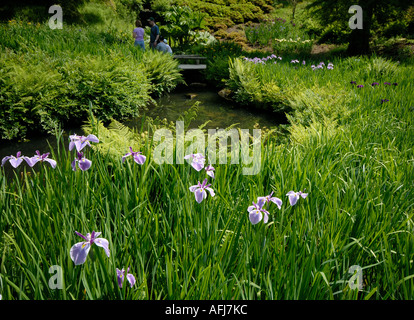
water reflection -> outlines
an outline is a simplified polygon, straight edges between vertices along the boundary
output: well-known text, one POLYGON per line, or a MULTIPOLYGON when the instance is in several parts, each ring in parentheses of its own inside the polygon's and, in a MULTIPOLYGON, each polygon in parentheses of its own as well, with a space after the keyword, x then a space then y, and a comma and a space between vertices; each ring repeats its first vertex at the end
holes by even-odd
MULTIPOLYGON (((211 121, 204 127, 207 129, 225 128, 233 124, 238 123, 237 127, 243 129, 253 129, 256 123, 261 127, 265 127, 270 128, 287 122, 286 117, 282 114, 278 114, 268 111, 249 110, 223 98, 214 90, 200 86, 181 88, 170 94, 168 94, 157 100, 157 106, 150 106, 145 115, 155 118, 157 116, 162 119, 166 117, 168 121, 176 121, 181 114, 186 111, 193 105, 195 101, 200 101, 199 110, 197 118, 191 122, 189 128, 196 128, 209 120, 211 121)), ((131 127, 139 127, 141 123, 140 119, 138 118, 123 123, 131 127)))

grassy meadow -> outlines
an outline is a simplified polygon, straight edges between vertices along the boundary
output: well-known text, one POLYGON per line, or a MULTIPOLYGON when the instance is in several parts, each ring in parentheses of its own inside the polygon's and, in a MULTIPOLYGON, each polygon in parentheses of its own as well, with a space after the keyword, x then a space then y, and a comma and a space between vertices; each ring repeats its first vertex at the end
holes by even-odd
MULTIPOLYGON (((122 116, 136 116, 155 95, 171 91, 181 80, 175 60, 155 53, 140 53, 122 41, 122 33, 104 35, 93 29, 67 29, 64 41, 46 26, 10 23, 0 27, 2 47, 0 58, 2 106, 10 106, 0 120, 3 138, 26 137, 28 124, 55 133, 58 147, 39 151, 56 161, 56 167, 42 160, 31 167, 24 161, 15 169, 7 158, 0 169, 0 295, 3 300, 222 300, 414 300, 414 102, 414 69, 412 60, 394 61, 379 56, 318 58, 294 53, 254 56, 242 53, 229 57, 228 70, 216 77, 230 93, 229 97, 239 104, 287 114, 289 123, 283 135, 280 128, 262 130, 259 145, 258 174, 243 174, 244 163, 231 163, 230 152, 227 163, 211 163, 215 169, 213 178, 203 169, 197 172, 188 161, 178 165, 176 160, 177 144, 175 124, 152 119, 142 122, 141 130, 133 131, 121 125, 122 116), (72 135, 95 135, 100 140, 82 148, 83 156, 92 162, 88 170, 81 170, 86 161, 78 159, 76 150, 57 125, 75 114, 79 122, 86 122, 82 132, 67 132, 72 135), (76 265, 71 257, 71 247, 83 240, 75 232, 85 235, 94 231, 108 241, 109 256, 95 241, 83 264, 76 265), (158 164, 153 153, 159 143, 154 138, 155 131, 162 128, 172 131, 173 163, 158 164), (249 218, 248 207, 270 193, 283 201, 280 208, 272 201, 261 207, 269 212, 268 220, 253 224, 249 218), (206 178, 215 195, 210 193, 199 203, 190 188, 206 178), (124 280, 122 288, 118 285, 117 270, 128 269, 136 281, 132 287, 124 280), (309 194, 291 206, 287 193, 301 191, 309 194), (122 158, 131 150, 147 157, 141 165, 132 156, 122 158), (353 274, 356 265, 360 273, 353 274)), ((191 112, 183 116, 186 132, 190 129, 191 112)), ((187 140, 185 154, 190 153, 192 142, 187 140)), ((210 163, 205 150, 196 150, 206 157, 206 166, 210 163)), ((254 140, 250 140, 250 156, 254 140)))

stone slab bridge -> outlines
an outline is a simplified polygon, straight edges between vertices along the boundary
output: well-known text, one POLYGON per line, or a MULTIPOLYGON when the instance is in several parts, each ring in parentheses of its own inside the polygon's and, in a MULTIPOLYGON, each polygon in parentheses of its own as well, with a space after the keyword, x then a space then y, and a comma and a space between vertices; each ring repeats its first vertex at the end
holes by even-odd
POLYGON ((206 69, 207 65, 205 64, 200 64, 201 59, 202 60, 206 60, 207 58, 202 56, 196 55, 174 55, 173 58, 181 60, 193 60, 196 62, 192 64, 179 64, 178 68, 182 70, 201 70, 206 69))

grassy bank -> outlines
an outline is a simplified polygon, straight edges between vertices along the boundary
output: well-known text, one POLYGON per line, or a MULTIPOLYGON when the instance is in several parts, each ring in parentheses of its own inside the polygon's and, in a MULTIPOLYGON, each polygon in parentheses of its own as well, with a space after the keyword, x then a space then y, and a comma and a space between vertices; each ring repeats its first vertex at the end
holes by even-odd
POLYGON ((178 63, 169 56, 150 51, 142 52, 133 45, 130 35, 116 29, 104 30, 91 27, 67 26, 63 29, 50 29, 47 24, 35 24, 11 21, 6 25, 0 26, 0 39, 2 46, 0 53, 0 65, 2 70, 0 96, 0 138, 5 139, 25 138, 34 132, 52 132, 60 123, 63 127, 68 124, 77 125, 81 124, 87 116, 89 102, 92 103, 94 114, 99 115, 102 120, 114 118, 119 120, 139 115, 153 98, 170 91, 183 80, 178 68, 178 63))
MULTIPOLYGON (((413 234, 414 196, 414 144, 413 65, 411 60, 398 62, 375 56, 320 59, 298 53, 246 55, 238 45, 216 44, 199 50, 210 57, 207 80, 224 86, 232 99, 245 106, 287 113, 289 134, 282 140, 275 131, 261 131, 259 157, 252 163, 260 169, 256 175, 243 174, 248 164, 231 162, 230 153, 226 163, 210 162, 215 168, 213 179, 204 169, 197 171, 187 162, 177 163, 177 140, 175 124, 148 119, 137 133, 110 119, 137 115, 153 97, 173 89, 180 79, 175 62, 170 57, 136 51, 123 31, 103 32, 98 28, 67 27, 64 31, 48 29, 46 25, 24 25, 12 21, 0 28, 1 105, 0 128, 3 138, 22 137, 39 128, 50 132, 58 122, 90 121, 79 134, 94 135, 100 140, 82 149, 84 161, 61 132, 56 132, 57 147, 46 151, 56 164, 39 161, 30 169, 26 160, 14 169, 15 159, 4 158, 0 172, 0 294, 3 300, 184 299, 220 299, 409 300, 414 298, 413 234), (94 231, 108 241, 109 255, 101 246, 107 241, 93 243, 84 263, 75 265, 70 252, 75 244, 84 241, 76 232, 85 235, 94 231), (253 225, 247 208, 271 192, 283 202, 280 208, 273 202, 263 204, 270 218, 253 225), (154 152, 161 144, 172 149, 173 163, 158 164, 154 152), (190 188, 206 178, 212 189, 200 203, 190 188), (129 267, 136 281, 132 288, 126 280, 119 288, 116 270, 129 267), (301 191, 308 194, 292 206, 287 195, 289 191, 301 191), (158 129, 171 132, 172 141, 153 138, 158 129), (132 150, 146 157, 143 163, 135 163, 133 156, 123 157, 132 150), (361 282, 355 287, 354 269, 358 269, 361 282), (223 62, 214 69, 214 60, 223 62)), ((252 153, 241 150, 239 159, 252 153)))
MULTIPOLYGON (((256 176, 243 175, 242 164, 215 164, 215 179, 208 177, 204 170, 197 172, 188 164, 156 164, 152 152, 158 143, 144 133, 139 139, 115 126, 109 132, 101 125, 88 129, 102 141, 84 152, 93 165, 86 171, 72 171, 71 164, 75 156, 74 151, 68 152, 68 141, 60 141, 60 148, 52 151, 51 157, 58 162, 56 169, 40 162, 32 175, 27 175, 24 162, 16 171, 14 177, 6 177, 3 170, 0 178, 1 198, 2 261, 0 266, 3 299, 336 299, 413 299, 413 292, 413 144, 413 109, 411 97, 413 79, 412 66, 400 65, 384 73, 368 67, 374 60, 337 61, 332 70, 318 69, 297 81, 311 89, 299 91, 292 103, 298 110, 291 115, 290 141, 281 145, 276 135, 262 136, 260 170, 256 176), (110 258, 96 245, 83 265, 75 266, 69 255, 70 248, 81 240, 74 231, 84 234, 93 230, 102 232, 101 236, 109 241, 110 258), (272 193, 284 202, 279 210, 273 202, 264 206, 270 213, 268 223, 251 224, 247 208, 259 197, 272 193), (189 188, 207 177, 215 193, 198 204, 189 188), (134 287, 117 287, 115 270, 129 267, 137 281, 134 287), (52 264, 63 269, 63 286, 61 290, 51 289, 48 284, 52 264), (129 137, 135 141, 133 148, 147 157, 143 165, 136 164, 131 157, 122 162, 122 155, 128 152, 129 137), (354 288, 350 271, 351 266, 360 266, 363 275, 361 291, 354 288), (291 190, 308 192, 308 197, 291 206, 286 195, 291 190), (97 145, 110 146, 118 151, 109 153, 97 145)), ((149 133, 168 124, 145 128, 149 133)))

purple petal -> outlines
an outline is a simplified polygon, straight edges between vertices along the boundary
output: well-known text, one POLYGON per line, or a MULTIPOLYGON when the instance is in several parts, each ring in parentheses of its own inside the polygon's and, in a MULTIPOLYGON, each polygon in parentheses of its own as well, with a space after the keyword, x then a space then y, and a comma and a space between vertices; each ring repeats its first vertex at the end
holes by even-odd
POLYGON ((57 162, 55 160, 46 158, 43 160, 47 162, 53 167, 51 168, 55 168, 57 164, 57 162))
POLYGON ((261 214, 260 210, 254 210, 249 213, 249 218, 250 222, 254 225, 258 223, 262 220, 262 212, 261 214))
POLYGON ((122 284, 124 279, 124 269, 120 270, 117 268, 116 267, 117 277, 118 285, 121 289, 122 288, 122 284))
POLYGON ((33 156, 35 157, 23 157, 23 158, 30 167, 33 167, 40 159, 39 160, 38 156, 33 156))
POLYGON ((77 242, 70 250, 70 256, 75 265, 79 265, 84 263, 85 262, 91 246, 89 242, 77 242))
POLYGON ((93 239, 94 239, 99 236, 102 232, 97 232, 93 231, 93 239))
POLYGON ((80 138, 81 137, 76 134, 72 134, 74 135, 70 135, 69 138, 71 141, 76 140, 80 138))
POLYGON ((71 166, 73 171, 76 171, 76 164, 77 160, 76 159, 72 161, 71 166))
POLYGON ((85 140, 83 141, 79 141, 79 144, 75 143, 76 146, 78 151, 82 150, 85 146, 91 146, 89 142, 90 141, 85 140))
POLYGON ((146 158, 146 156, 142 155, 135 154, 134 157, 134 161, 139 164, 141 165, 145 162, 146 158))
POLYGON ((208 190, 206 191, 209 191, 211 197, 214 197, 215 195, 215 193, 213 189, 208 187, 204 189, 208 190))
POLYGON ((199 171, 203 169, 204 168, 204 164, 199 162, 193 161, 191 164, 192 167, 197 171, 199 171))
POLYGON ((125 154, 122 158, 122 162, 124 162, 127 157, 132 155, 132 153, 129 153, 125 154))
POLYGON ((75 230, 75 234, 87 241, 91 240, 89 239, 87 239, 89 238, 80 233, 76 231, 75 230))
POLYGON ((267 197, 259 197, 258 196, 257 201, 256 207, 260 209, 261 209, 266 202, 267 201, 267 197))
POLYGON ((108 257, 110 256, 109 244, 108 240, 107 240, 103 238, 98 238, 94 240, 94 243, 98 246, 103 248, 105 252, 108 257))
POLYGON ((256 206, 249 206, 247 209, 247 210, 249 213, 254 210, 257 210, 256 206))
POLYGON ((12 157, 11 156, 7 156, 3 158, 1 164, 2 167, 7 161, 8 160, 12 157))
POLYGON ((214 173, 214 172, 209 170, 208 172, 207 170, 207 175, 214 179, 215 178, 214 173))
POLYGON ((80 169, 84 171, 88 170, 91 167, 92 161, 89 160, 85 158, 84 158, 78 162, 80 163, 78 164, 80 169))
POLYGON ((82 150, 83 146, 82 147, 82 142, 80 140, 76 140, 75 142, 74 140, 74 144, 76 148, 76 149, 78 152, 82 150))
POLYGON ((69 146, 69 151, 73 151, 72 150, 75 145, 75 142, 74 141, 70 141, 69 146))
POLYGON ((189 189, 191 192, 195 192, 199 187, 199 185, 194 185, 189 188, 189 189))
POLYGON ((264 215, 263 222, 266 224, 268 221, 268 217, 269 213, 266 211, 264 211, 264 215))
POLYGON ((127 279, 129 282, 131 286, 132 288, 133 286, 134 285, 136 281, 134 276, 131 274, 127 274, 127 279))
POLYGON ((300 196, 304 199, 308 196, 308 193, 304 193, 300 192, 300 196))
POLYGON ((214 171, 215 169, 211 164, 209 165, 204 169, 207 171, 214 171))
POLYGON ((214 180, 214 172, 215 168, 213 166, 209 165, 206 167, 205 168, 205 169, 207 173, 207 175, 213 178, 214 180))
POLYGON ((290 195, 289 197, 289 201, 291 205, 292 206, 293 206, 297 203, 298 197, 295 195, 290 195))
POLYGON ((15 168, 16 168, 22 163, 23 159, 22 157, 14 158, 13 156, 9 161, 11 165, 15 168))
POLYGON ((282 200, 276 197, 272 197, 271 199, 270 197, 270 201, 271 201, 277 205, 280 210, 282 205, 282 200))
POLYGON ((99 139, 94 135, 93 134, 89 134, 86 138, 88 140, 92 142, 99 143, 99 139))
POLYGON ((201 203, 204 198, 206 198, 207 194, 205 190, 201 188, 200 188, 195 191, 195 198, 198 203, 201 203))
POLYGON ((208 180, 207 179, 206 177, 203 181, 202 185, 201 183, 201 188, 205 188, 208 180))

